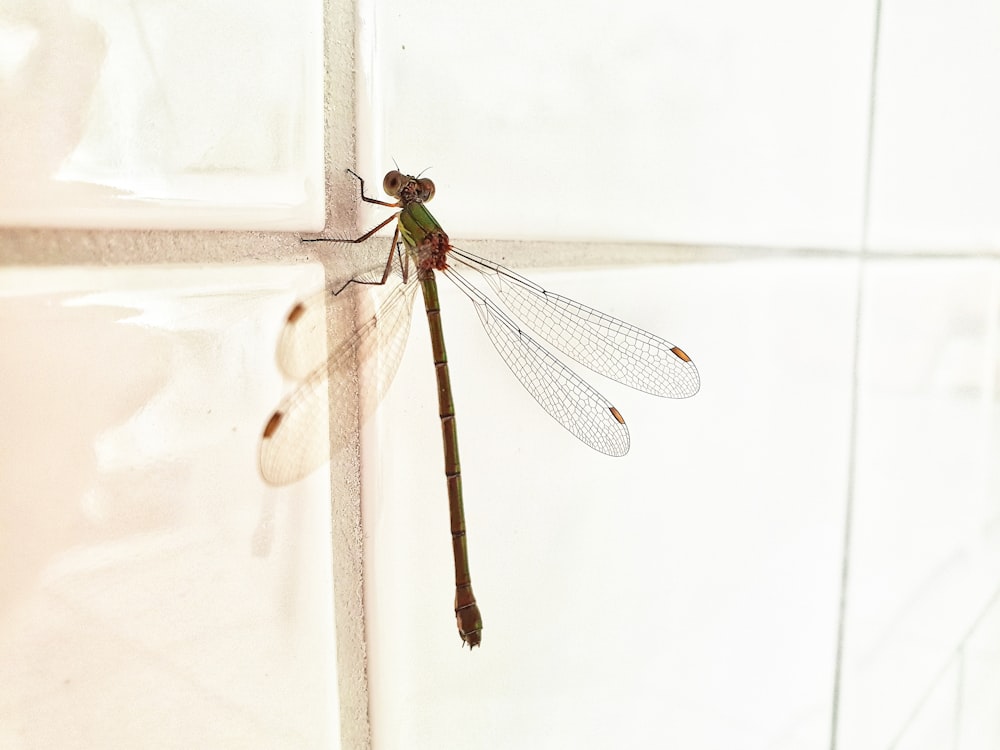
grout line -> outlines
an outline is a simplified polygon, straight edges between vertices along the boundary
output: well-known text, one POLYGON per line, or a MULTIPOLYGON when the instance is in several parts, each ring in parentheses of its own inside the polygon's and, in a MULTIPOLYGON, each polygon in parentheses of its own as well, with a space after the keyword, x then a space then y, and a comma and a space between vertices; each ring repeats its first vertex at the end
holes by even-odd
POLYGON ((874 141, 878 62, 881 20, 881 0, 876 0, 872 45, 872 55, 870 77, 870 91, 864 178, 861 244, 858 259, 854 321, 854 339, 852 355, 847 477, 842 548, 842 560, 833 685, 831 699, 830 750, 837 750, 839 725, 848 591, 850 579, 850 558, 858 453, 858 401, 860 386, 859 370, 864 288, 865 263, 868 253, 871 198, 872 163, 874 141))
MULTIPOLYGON (((580 263, 621 266, 657 263, 676 263, 681 264, 762 261, 779 259, 806 260, 857 260, 861 251, 818 247, 773 247, 733 244, 728 245, 637 242, 620 242, 476 239, 452 239, 455 246, 501 262, 516 263, 517 267, 540 266, 578 267, 580 263)), ((944 251, 894 251, 866 249, 863 255, 870 260, 911 262, 937 260, 959 261, 978 260, 997 260, 998 252, 992 249, 944 251)))
POLYGON ((881 0, 876 0, 872 61, 870 83, 870 97, 867 128, 868 134, 866 149, 863 196, 862 237, 860 252, 862 259, 869 251, 869 240, 871 205, 871 189, 876 111, 878 59, 881 24, 881 0))
MULTIPOLYGON (((23 228, 0 226, 0 267, 97 266, 119 266, 173 263, 256 263, 265 262, 298 263, 319 258, 321 254, 302 245, 299 232, 276 232, 233 230, 119 230, 48 227, 23 228)), ((615 242, 454 238, 454 245, 506 264, 513 264, 506 255, 516 256, 517 268, 540 267, 621 266, 669 263, 713 263, 782 260, 857 260, 860 251, 842 248, 795 246, 770 247, 761 245, 655 242, 615 242)), ((951 250, 874 250, 865 248, 866 259, 893 262, 999 260, 999 248, 951 250)), ((346 197, 327 184, 329 206, 354 203, 354 196, 346 197)), ((378 235, 368 243, 387 242, 390 235, 378 235)))

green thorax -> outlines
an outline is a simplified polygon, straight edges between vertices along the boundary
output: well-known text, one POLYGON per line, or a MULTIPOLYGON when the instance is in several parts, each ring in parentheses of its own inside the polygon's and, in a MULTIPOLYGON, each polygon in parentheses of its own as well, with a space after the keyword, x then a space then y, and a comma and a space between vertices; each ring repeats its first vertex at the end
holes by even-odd
POLYGON ((431 232, 443 232, 440 225, 423 203, 414 202, 404 206, 398 218, 398 223, 401 235, 405 243, 411 247, 419 247, 431 232))

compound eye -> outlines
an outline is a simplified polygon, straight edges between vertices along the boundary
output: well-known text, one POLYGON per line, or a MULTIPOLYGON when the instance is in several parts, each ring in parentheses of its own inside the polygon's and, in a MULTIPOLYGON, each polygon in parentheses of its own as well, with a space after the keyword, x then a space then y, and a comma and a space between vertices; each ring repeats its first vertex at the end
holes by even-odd
POLYGON ((406 182, 405 177, 398 171, 394 170, 387 173, 384 178, 383 184, 383 188, 386 194, 395 197, 399 197, 399 192, 406 182))
POLYGON ((417 179, 417 182, 423 201, 429 201, 434 197, 435 191, 435 186, 432 180, 425 178, 417 179))

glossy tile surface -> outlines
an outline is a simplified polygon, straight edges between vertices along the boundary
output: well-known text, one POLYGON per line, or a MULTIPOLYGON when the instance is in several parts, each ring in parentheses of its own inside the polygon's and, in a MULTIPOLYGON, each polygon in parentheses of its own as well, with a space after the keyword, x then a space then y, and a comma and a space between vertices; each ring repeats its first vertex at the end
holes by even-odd
POLYGON ((518 384, 483 334, 469 302, 448 283, 441 293, 460 435, 473 582, 486 621, 482 647, 471 654, 461 649, 451 610, 453 591, 447 509, 431 358, 422 321, 415 321, 409 351, 383 411, 383 431, 370 451, 385 458, 372 468, 366 518, 370 554, 369 625, 372 696, 382 712, 374 729, 377 747, 607 746, 648 741, 687 747, 821 747, 828 737, 841 561, 856 261, 767 261, 531 274, 535 282, 665 335, 692 356, 702 372, 702 392, 689 400, 673 402, 633 392, 593 375, 591 381, 620 409, 631 429, 632 451, 617 460, 590 451, 547 416, 518 384))
POLYGON ((0 165, 0 225, 127 228, 321 229, 324 213, 322 111, 323 62, 320 3, 302 0, 277 5, 260 2, 229 2, 177 6, 139 0, 126 4, 44 2, 0 7, 0 165))
POLYGON ((6 270, 0 273, 0 336, 5 344, 0 386, 9 395, 0 407, 4 429, 0 443, 0 652, 5 678, 0 685, 0 745, 11 748, 176 747, 331 747, 339 738, 330 577, 329 514, 326 505, 304 502, 303 495, 326 481, 318 475, 298 489, 277 491, 264 487, 255 469, 260 430, 281 391, 272 345, 292 299, 322 280, 314 268, 227 268, 170 268, 6 270))
POLYGON ((996 33, 1000 25, 1000 7, 989 0, 966 0, 945 4, 918 0, 914 2, 885 2, 883 8, 874 134, 870 241, 873 248, 902 252, 918 250, 948 253, 971 251, 995 253, 1000 245, 1000 216, 996 210, 1000 187, 1000 145, 994 135, 1000 127, 1000 103, 995 93, 1000 54, 996 33))
POLYGON ((446 0, 426 3, 377 3, 370 40, 370 78, 362 88, 362 103, 370 106, 371 120, 362 120, 361 168, 376 180, 396 162, 414 174, 427 168, 441 189, 436 203, 447 207, 451 231, 456 237, 670 242, 858 248, 861 234, 871 46, 875 12, 872 0, 804 4, 777 0, 751 5, 723 0, 697 4, 632 0, 612 6, 590 0, 569 6, 518 1, 487 7, 446 0))
POLYGON ((935 692, 943 689, 954 707, 949 717, 949 732, 957 731, 966 693, 959 685, 971 665, 998 667, 996 633, 982 630, 980 622, 1000 593, 1000 555, 997 537, 1000 506, 995 465, 1000 442, 1000 408, 997 401, 998 322, 1000 318, 1000 267, 991 260, 902 260, 871 263, 866 270, 859 389, 858 445, 843 672, 841 722, 843 747, 883 748, 903 734, 926 736, 912 725, 934 711, 935 692), (969 658, 969 639, 993 641, 986 653, 969 658))
MULTIPOLYGON (((390 393, 363 433, 365 566, 347 578, 357 609, 364 591, 366 644, 330 622, 330 557, 357 544, 361 531, 330 497, 358 491, 339 461, 281 492, 256 486, 256 439, 282 391, 273 352, 284 313, 323 279, 229 275, 250 253, 366 266, 385 247, 307 247, 277 236, 166 233, 138 238, 136 253, 185 248, 184 256, 234 262, 210 282, 161 276, 120 298, 126 277, 51 266, 36 287, 4 282, 3 423, 0 522, 0 586, 0 659, 18 678, 0 688, 0 746, 50 747, 99 737, 105 746, 328 746, 345 725, 380 748, 677 746, 692 750, 998 747, 997 441, 998 299, 992 30, 996 11, 987 3, 881 3, 879 50, 873 49, 876 3, 658 3, 480 6, 435 2, 359 4, 357 36, 342 23, 355 9, 327 3, 327 130, 330 230, 353 233, 354 151, 373 195, 392 158, 438 182, 433 210, 459 245, 510 264, 562 266, 525 273, 546 286, 662 334, 688 351, 701 368, 703 391, 687 402, 665 402, 592 378, 628 420, 633 451, 618 461, 592 453, 547 417, 508 373, 463 296, 441 281, 461 445, 473 577, 486 622, 482 650, 461 650, 452 613, 453 578, 434 379, 422 312, 416 310, 409 351, 390 393), (332 649, 370 679, 370 694, 337 688, 332 649), (665 249, 626 242, 693 243, 680 263, 653 265, 665 249), (178 325, 149 318, 161 306, 214 322, 178 325), (356 121, 343 102, 357 68, 356 121), (535 244, 537 238, 594 242, 535 244)), ((84 4, 0 8, 1 124, 0 221, 49 225, 309 228, 322 216, 319 81, 318 4, 205 6, 166 12, 142 1, 122 9, 84 4)), ((0 249, 20 259, 61 244, 129 252, 119 233, 5 232, 0 249)))

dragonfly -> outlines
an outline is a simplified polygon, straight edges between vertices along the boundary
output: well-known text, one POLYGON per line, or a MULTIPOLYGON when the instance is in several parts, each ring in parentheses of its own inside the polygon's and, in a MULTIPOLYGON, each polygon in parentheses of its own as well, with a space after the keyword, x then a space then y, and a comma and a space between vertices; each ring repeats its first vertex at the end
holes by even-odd
POLYGON ((455 617, 462 645, 480 646, 484 620, 472 590, 455 413, 436 277, 440 273, 457 285, 473 304, 484 329, 507 366, 546 412, 578 439, 595 450, 611 456, 623 456, 629 451, 629 431, 619 409, 547 349, 538 339, 585 367, 633 388, 661 397, 687 398, 700 390, 700 377, 694 362, 681 348, 649 332, 547 290, 507 267, 453 246, 446 232, 425 206, 435 195, 435 184, 428 178, 403 174, 397 168, 384 175, 383 189, 393 202, 366 196, 364 178, 348 169, 359 182, 362 201, 396 210, 387 219, 356 239, 318 238, 303 241, 361 243, 395 220, 395 230, 386 261, 331 291, 292 307, 281 340, 294 343, 306 320, 323 321, 330 295, 338 296, 349 287, 371 290, 361 298, 366 308, 357 318, 362 323, 335 345, 328 358, 306 375, 303 383, 283 400, 267 422, 260 444, 260 468, 265 480, 277 485, 292 483, 330 459, 327 422, 330 407, 348 409, 353 371, 362 381, 362 398, 376 404, 392 383, 408 336, 411 311, 417 288, 421 290, 431 337, 443 447, 455 573, 455 617))

